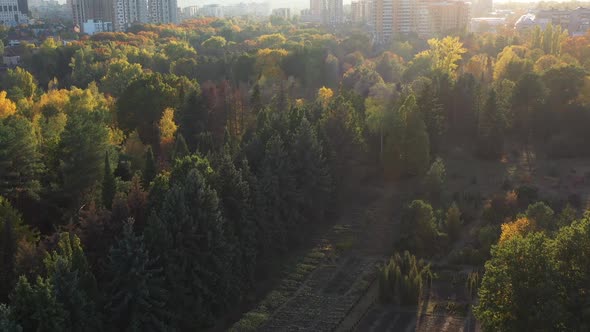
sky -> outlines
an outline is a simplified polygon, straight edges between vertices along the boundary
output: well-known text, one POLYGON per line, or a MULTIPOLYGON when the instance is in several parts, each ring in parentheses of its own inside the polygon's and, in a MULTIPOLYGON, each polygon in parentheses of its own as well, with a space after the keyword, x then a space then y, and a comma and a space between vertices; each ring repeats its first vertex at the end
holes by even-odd
MULTIPOLYGON (((268 2, 271 4, 271 8, 284 8, 282 7, 291 8, 303 9, 309 7, 309 0, 244 0, 177 0, 180 7, 192 5, 219 4, 225 5, 226 4, 244 3, 261 2, 268 2)), ((344 4, 349 4, 352 0, 344 0, 344 4)))

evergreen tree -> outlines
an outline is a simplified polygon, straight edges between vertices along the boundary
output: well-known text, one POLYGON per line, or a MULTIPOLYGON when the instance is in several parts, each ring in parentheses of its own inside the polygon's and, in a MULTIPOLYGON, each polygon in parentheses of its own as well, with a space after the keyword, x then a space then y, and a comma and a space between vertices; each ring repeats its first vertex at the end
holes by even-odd
POLYGON ((59 236, 59 241, 55 250, 46 256, 44 262, 48 277, 47 281, 51 283, 55 298, 65 312, 65 318, 64 325, 70 329, 77 331, 100 331, 100 321, 94 300, 98 299, 98 291, 95 278, 91 271, 83 251, 80 240, 76 235, 62 232, 59 236))
POLYGON ((109 209, 111 208, 114 197, 116 193, 116 182, 115 177, 111 169, 108 151, 105 155, 103 180, 102 187, 102 201, 104 206, 109 209))
POLYGON ((13 288, 15 281, 15 264, 17 244, 14 230, 12 220, 8 219, 3 222, 3 229, 1 234, 0 249, 0 301, 6 301, 13 288))
POLYGON ((405 111, 407 117, 402 158, 404 165, 405 173, 409 175, 423 175, 427 170, 430 163, 430 145, 425 123, 424 122, 421 115, 416 108, 415 98, 411 95, 404 104, 405 111))
POLYGON ((450 239, 453 241, 457 240, 460 234, 460 228, 462 223, 461 218, 461 212, 457 205, 453 202, 447 211, 446 216, 445 223, 446 229, 450 239))
POLYGON ((446 131, 446 120, 443 106, 439 101, 433 86, 432 84, 427 84, 419 93, 416 101, 418 109, 424 120, 427 130, 432 154, 437 153, 438 149, 441 144, 442 137, 446 131))
POLYGON ((9 332, 22 332, 23 330, 21 326, 12 318, 12 309, 8 306, 4 304, 0 303, 0 331, 9 332))
POLYGON ((225 220, 225 224, 224 234, 227 240, 228 244, 233 245, 234 252, 232 256, 234 259, 232 266, 235 271, 234 290, 243 291, 254 282, 254 271, 256 264, 256 243, 257 239, 256 235, 256 225, 253 218, 253 203, 251 190, 246 178, 244 176, 242 170, 236 167, 227 151, 224 151, 217 159, 215 187, 220 199, 220 204, 225 220))
POLYGON ((166 277, 165 288, 171 292, 166 306, 174 315, 171 326, 179 330, 188 330, 204 326, 211 323, 214 314, 223 311, 229 300, 228 296, 230 275, 229 264, 232 260, 223 232, 225 227, 219 208, 219 203, 216 193, 206 182, 205 178, 198 169, 194 168, 187 173, 174 171, 170 181, 171 188, 167 191, 159 209, 152 214, 145 231, 147 244, 150 251, 158 253, 159 261, 166 277), (175 176, 174 174, 186 174, 186 176, 175 176))
POLYGON ((22 194, 26 194, 32 197, 38 198, 38 194, 41 189, 39 179, 43 169, 37 141, 32 123, 24 117, 17 116, 11 118, 4 122, 0 121, 0 194, 11 199, 17 199, 22 194))
POLYGON ((26 331, 63 332, 66 328, 66 319, 67 314, 57 300, 51 282, 38 277, 35 284, 31 285, 25 276, 21 276, 18 281, 12 299, 12 318, 26 331))
POLYGON ((164 279, 161 269, 154 268, 154 261, 145 247, 142 236, 136 236, 133 231, 133 222, 131 218, 124 226, 122 236, 111 249, 108 257, 107 274, 109 279, 108 288, 108 302, 106 308, 108 318, 113 331, 167 331, 165 322, 166 316, 164 306, 167 292, 162 288, 164 279))
POLYGON ((485 159, 496 159, 500 157, 503 151, 504 141, 503 134, 502 117, 499 111, 495 90, 492 89, 484 106, 479 117, 478 134, 478 152, 479 156, 485 159))
POLYGON ((146 153, 145 170, 144 168, 143 177, 143 181, 145 188, 149 188, 151 182, 155 177, 157 174, 157 170, 156 161, 151 146, 148 146, 146 153))
POLYGON ((443 191, 446 178, 446 170, 444 162, 441 158, 437 158, 432 164, 429 169, 425 176, 424 181, 425 186, 427 191, 431 198, 436 201, 436 200, 440 199, 440 196, 443 191))
POLYGON ((189 150, 186 142, 183 135, 181 133, 177 133, 175 143, 172 154, 172 159, 173 161, 179 158, 182 158, 191 154, 189 150))
POLYGON ((78 209, 81 198, 81 196, 94 186, 100 183, 104 166, 103 162, 108 144, 109 134, 107 127, 104 123, 103 114, 97 111, 80 111, 69 115, 67 124, 61 138, 60 147, 61 170, 63 181, 63 193, 68 199, 71 207, 78 209))

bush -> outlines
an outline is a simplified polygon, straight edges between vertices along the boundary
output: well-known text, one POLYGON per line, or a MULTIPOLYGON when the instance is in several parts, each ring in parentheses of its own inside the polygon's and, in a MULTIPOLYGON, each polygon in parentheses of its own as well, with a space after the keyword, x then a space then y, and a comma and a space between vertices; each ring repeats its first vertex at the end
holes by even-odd
POLYGON ((383 302, 405 305, 417 305, 424 289, 424 285, 429 284, 432 278, 432 274, 430 270, 430 265, 421 260, 418 260, 406 250, 402 256, 398 253, 391 257, 388 264, 381 269, 379 282, 380 292, 380 297, 383 302))

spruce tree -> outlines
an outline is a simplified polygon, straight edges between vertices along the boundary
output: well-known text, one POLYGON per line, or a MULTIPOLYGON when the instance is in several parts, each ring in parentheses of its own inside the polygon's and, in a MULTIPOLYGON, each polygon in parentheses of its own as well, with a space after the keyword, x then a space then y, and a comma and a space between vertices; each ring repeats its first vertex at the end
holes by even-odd
POLYGON ((144 168, 143 177, 143 181, 145 188, 149 188, 151 182, 155 177, 157 174, 157 170, 156 161, 154 157, 153 151, 151 146, 148 146, 146 153, 145 170, 144 168))
POLYGON ((189 149, 183 135, 181 133, 177 133, 175 143, 172 154, 172 159, 173 161, 179 158, 182 158, 189 155, 190 153, 189 149))
POLYGON ((35 284, 31 285, 25 276, 21 276, 18 281, 12 299, 12 318, 26 331, 63 332, 67 327, 66 323, 67 313, 63 309, 61 304, 57 301, 52 284, 49 280, 45 280, 38 276, 35 284))
POLYGON ((108 281, 107 292, 108 299, 106 310, 109 323, 113 331, 131 331, 135 332, 146 331, 167 331, 165 307, 166 291, 162 288, 164 280, 162 269, 154 268, 155 264, 144 244, 143 237, 135 235, 133 231, 133 222, 131 218, 124 226, 122 236, 111 249, 108 257, 107 268, 108 281))
POLYGON ((404 163, 404 167, 406 175, 421 175, 425 173, 430 163, 430 145, 425 123, 424 122, 421 115, 416 108, 415 100, 412 95, 404 104, 406 108, 407 116, 404 143, 404 147, 402 155, 402 159, 404 163))
POLYGON ((23 330, 21 326, 12 318, 12 308, 4 304, 0 303, 0 331, 9 332, 22 332, 23 330))
POLYGON ((147 244, 150 252, 159 253, 159 261, 166 277, 165 286, 170 292, 170 297, 165 306, 173 313, 172 326, 179 330, 191 330, 211 323, 214 313, 225 309, 228 301, 234 300, 228 297, 231 275, 229 264, 232 260, 223 232, 224 226, 216 192, 206 182, 205 178, 198 169, 194 168, 188 172, 173 171, 170 181, 172 187, 165 194, 158 210, 152 214, 145 231, 147 244))
POLYGON ((104 172, 102 186, 102 201, 104 206, 109 209, 111 208, 116 191, 116 182, 115 177, 111 169, 108 151, 105 155, 104 168, 104 172))
POLYGON ((43 171, 43 167, 32 123, 24 117, 17 116, 0 123, 0 194, 11 199, 17 199, 21 194, 26 194, 37 199, 40 188, 39 178, 43 171))
POLYGON ((15 283, 15 265, 17 245, 15 233, 12 220, 7 218, 3 223, 3 227, 0 239, 0 301, 3 302, 7 300, 9 295, 12 290, 15 283))
POLYGON ((479 117, 478 132, 478 148, 477 152, 480 157, 486 159, 496 159, 500 157, 503 151, 504 142, 503 133, 502 117, 499 111, 495 91, 491 90, 479 117))

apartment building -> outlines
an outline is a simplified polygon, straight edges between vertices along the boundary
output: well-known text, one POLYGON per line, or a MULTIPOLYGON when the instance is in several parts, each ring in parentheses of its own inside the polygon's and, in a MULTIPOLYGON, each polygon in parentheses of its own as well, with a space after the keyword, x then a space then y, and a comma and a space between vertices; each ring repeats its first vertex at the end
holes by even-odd
POLYGON ((428 38, 436 36, 452 31, 464 30, 468 27, 470 16, 470 3, 462 1, 457 1, 411 0, 373 0, 371 20, 370 24, 375 40, 379 42, 386 42, 396 35, 407 35, 413 33, 417 34, 420 38, 428 38))
POLYGON ((322 16, 322 24, 328 25, 332 25, 332 26, 340 24, 344 22, 343 0, 323 0, 322 3, 321 18, 322 16))
POLYGON ((584 35, 590 28, 590 8, 579 7, 579 8, 572 10, 559 10, 555 9, 543 10, 538 11, 536 14, 530 13, 523 15, 515 24, 515 30, 522 31, 530 29, 538 26, 544 29, 550 24, 554 26, 560 25, 563 29, 568 31, 570 35, 584 35))
POLYGON ((357 23, 365 23, 369 21, 371 17, 372 1, 368 0, 359 0, 351 2, 351 18, 352 22, 357 23))
POLYGON ((16 0, 0 0, 0 22, 4 25, 11 26, 15 26, 19 24, 24 24, 28 23, 28 18, 19 8, 19 2, 16 0))
POLYGON ((152 23, 178 23, 177 16, 178 11, 177 8, 177 0, 149 0, 148 4, 149 14, 149 21, 152 23))
POLYGON ((275 16, 280 17, 287 20, 291 18, 291 9, 289 8, 277 8, 272 10, 272 15, 275 16))
POLYGON ((126 31, 132 24, 137 23, 148 23, 148 9, 146 0, 115 0, 114 9, 114 27, 115 31, 126 31))

